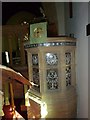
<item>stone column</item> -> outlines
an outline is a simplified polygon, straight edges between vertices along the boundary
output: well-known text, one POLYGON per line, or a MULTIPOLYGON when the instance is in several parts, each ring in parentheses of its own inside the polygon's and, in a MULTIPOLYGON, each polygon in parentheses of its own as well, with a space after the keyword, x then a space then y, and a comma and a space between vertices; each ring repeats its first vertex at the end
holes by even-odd
POLYGON ((21 65, 25 65, 25 54, 23 41, 24 36, 22 32, 21 34, 20 39, 20 51, 21 61, 21 65))

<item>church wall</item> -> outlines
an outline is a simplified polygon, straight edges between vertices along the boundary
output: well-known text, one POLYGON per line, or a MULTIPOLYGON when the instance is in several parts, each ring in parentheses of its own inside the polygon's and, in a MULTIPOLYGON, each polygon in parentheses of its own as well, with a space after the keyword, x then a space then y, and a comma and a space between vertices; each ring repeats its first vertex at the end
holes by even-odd
POLYGON ((80 3, 73 3, 73 16, 71 19, 69 16, 69 4, 67 3, 65 3, 65 23, 66 35, 74 34, 74 37, 78 38, 77 39, 77 53, 76 57, 77 61, 76 66, 77 64, 76 72, 77 70, 77 88, 78 102, 78 106, 77 117, 80 118, 88 118, 88 37, 86 35, 86 26, 88 23, 88 3, 78 2, 80 3))

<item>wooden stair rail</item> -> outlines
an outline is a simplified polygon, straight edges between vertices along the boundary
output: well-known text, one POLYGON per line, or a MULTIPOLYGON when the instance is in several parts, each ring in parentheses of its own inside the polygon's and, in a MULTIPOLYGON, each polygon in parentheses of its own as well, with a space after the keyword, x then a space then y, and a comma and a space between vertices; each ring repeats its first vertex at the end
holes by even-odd
MULTIPOLYGON (((28 93, 26 92, 28 87, 27 86, 33 87, 31 86, 35 85, 37 85, 32 82, 28 82, 30 81, 28 80, 19 73, 8 67, 1 65, 0 64, 0 68, 2 71, 2 81, 3 79, 7 81, 4 82, 8 82, 10 86, 8 87, 10 87, 11 99, 11 104, 9 105, 5 105, 3 111, 4 109, 4 114, 6 111, 6 117, 8 117, 11 119, 12 120, 14 114, 15 117, 16 112, 14 102, 13 85, 12 87, 13 80, 15 80, 23 84, 25 88, 24 90, 26 90, 23 92, 28 93), (13 113, 11 117, 10 115, 10 117, 9 116, 8 113, 9 113, 11 114, 12 113, 13 113), (9 109, 10 110, 11 108, 12 110, 11 113, 10 113, 9 109), (6 108, 7 106, 8 112, 7 114, 7 112, 6 108)), ((27 107, 31 107, 29 106, 28 105, 27 103, 29 103, 29 101, 27 101, 27 97, 25 97, 25 106, 27 107)), ((32 112, 32 109, 29 110, 32 112)))
POLYGON ((23 74, 21 74, 18 72, 17 72, 10 68, 3 65, 0 65, 0 69, 2 72, 2 80, 5 79, 3 80, 7 80, 7 78, 10 78, 11 80, 15 80, 23 84, 24 84, 31 86, 35 84, 31 82, 24 77, 21 75, 23 74))
MULTIPOLYGON (((23 84, 24 85, 32 87, 31 86, 35 84, 28 81, 30 80, 28 80, 19 73, 8 67, 1 65, 0 64, 0 69, 2 72, 1 76, 2 74, 2 80, 4 80, 5 84, 4 82, 4 86, 7 82, 9 86, 7 87, 10 87, 11 103, 12 104, 4 104, 3 109, 5 116, 4 114, 5 119, 9 119, 8 118, 11 120, 14 118, 12 117, 18 118, 16 117, 17 115, 22 118, 22 116, 15 110, 14 99, 13 87, 12 83, 13 85, 13 80, 15 80, 23 84)), ((9 93, 9 90, 8 91, 9 93)))
POLYGON ((12 110, 13 114, 12 112, 13 116, 15 114, 15 110, 14 99, 13 87, 11 81, 10 84, 10 88, 11 100, 11 104, 12 108, 13 112, 12 110))

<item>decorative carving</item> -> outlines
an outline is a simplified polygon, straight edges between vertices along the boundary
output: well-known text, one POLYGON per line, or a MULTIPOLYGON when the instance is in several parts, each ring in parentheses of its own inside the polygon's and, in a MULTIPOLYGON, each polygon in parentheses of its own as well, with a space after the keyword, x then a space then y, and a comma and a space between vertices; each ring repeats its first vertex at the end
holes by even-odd
POLYGON ((58 73, 56 69, 51 69, 47 70, 47 87, 49 90, 53 90, 58 89, 58 73))
POLYGON ((32 54, 32 64, 34 65, 38 65, 38 54, 32 54))
POLYGON ((67 66, 66 69, 66 86, 72 85, 71 84, 71 66, 67 66))
POLYGON ((66 60, 66 65, 72 64, 71 63, 71 53, 70 52, 66 52, 65 54, 66 60))
POLYGON ((58 59, 57 54, 51 53, 46 53, 46 61, 47 65, 57 65, 58 61, 58 59))
POLYGON ((34 31, 34 37, 37 38, 41 37, 41 36, 43 32, 42 28, 38 27, 39 28, 35 28, 34 31))
POLYGON ((25 44, 24 47, 27 48, 32 48, 42 46, 48 47, 51 46, 76 46, 76 42, 43 42, 45 43, 35 44, 25 44))
POLYGON ((40 91, 40 87, 39 74, 39 69, 35 68, 33 68, 33 80, 34 84, 36 84, 34 87, 34 89, 38 90, 39 91, 40 91))

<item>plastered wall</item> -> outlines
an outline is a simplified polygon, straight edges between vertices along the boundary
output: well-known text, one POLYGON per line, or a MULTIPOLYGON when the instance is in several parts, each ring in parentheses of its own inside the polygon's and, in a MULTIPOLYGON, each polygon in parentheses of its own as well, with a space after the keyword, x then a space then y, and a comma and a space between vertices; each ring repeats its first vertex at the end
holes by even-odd
POLYGON ((73 1, 73 18, 70 19, 69 17, 68 8, 68 3, 65 3, 65 25, 66 33, 68 36, 71 32, 72 33, 75 35, 73 36, 77 38, 77 51, 76 60, 77 68, 76 66, 77 76, 77 88, 78 102, 78 106, 77 117, 80 118, 88 118, 88 37, 86 35, 86 26, 88 23, 88 3, 84 2, 80 2, 74 3, 73 1))

